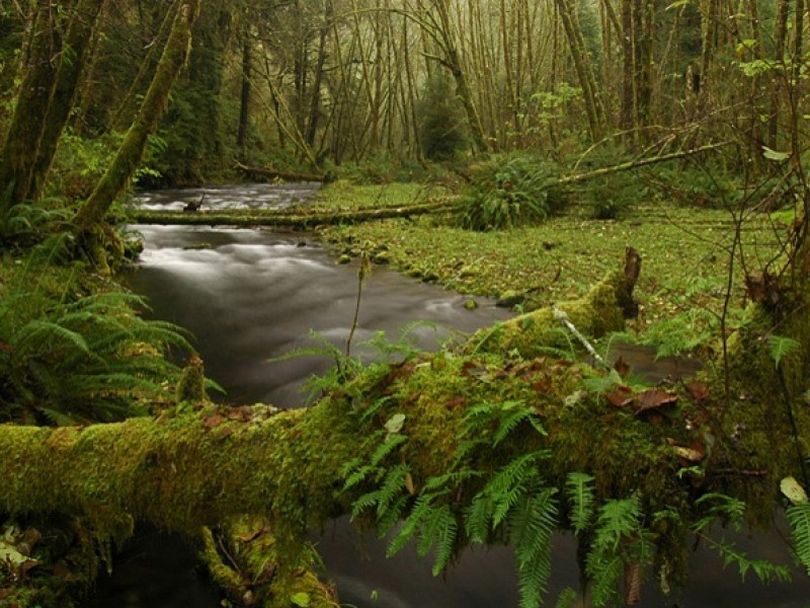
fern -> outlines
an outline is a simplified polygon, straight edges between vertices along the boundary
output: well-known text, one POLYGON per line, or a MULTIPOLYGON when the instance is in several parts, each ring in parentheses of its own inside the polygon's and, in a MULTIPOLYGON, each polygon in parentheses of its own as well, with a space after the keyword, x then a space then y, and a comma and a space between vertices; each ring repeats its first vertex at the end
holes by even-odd
MULTIPOLYGON (((622 551, 622 541, 643 538, 641 526, 641 511, 638 496, 627 499, 607 501, 600 510, 594 534, 594 540, 586 561, 586 571, 593 583, 592 594, 593 605, 598 607, 607 605, 615 596, 619 579, 623 571, 625 561, 622 551)), ((637 555, 633 561, 637 561, 637 555)))
POLYGON ((734 545, 723 540, 717 541, 701 533, 702 537, 710 547, 717 551, 724 563, 724 567, 731 565, 736 566, 743 581, 749 571, 753 571, 762 583, 779 582, 787 582, 791 580, 790 570, 787 566, 770 562, 766 560, 757 560, 749 558, 746 553, 740 550, 734 545))
POLYGON ((571 508, 570 519, 573 526, 575 534, 578 535, 589 526, 593 513, 594 492, 593 487, 594 478, 588 474, 574 472, 569 475, 566 484, 566 494, 571 508))
POLYGON ((534 608, 540 604, 546 591, 551 570, 551 539, 557 524, 557 506, 555 496, 557 490, 552 488, 543 488, 523 499, 515 509, 509 523, 510 531, 510 541, 514 544, 517 564, 518 582, 521 598, 521 608, 534 608))
POLYGON ((793 548, 798 559, 810 576, 810 503, 806 502, 788 507, 786 514, 791 530, 793 539, 793 548))

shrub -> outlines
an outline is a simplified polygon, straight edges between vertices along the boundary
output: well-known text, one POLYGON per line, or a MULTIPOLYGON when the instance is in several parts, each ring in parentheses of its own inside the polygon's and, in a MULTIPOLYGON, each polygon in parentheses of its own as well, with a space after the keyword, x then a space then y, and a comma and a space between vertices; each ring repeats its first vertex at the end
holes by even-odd
POLYGON ((464 228, 482 231, 504 229, 543 221, 564 206, 565 198, 561 190, 552 184, 560 172, 549 163, 524 154, 495 156, 475 169, 460 221, 464 228))
POLYGON ((466 119, 459 101, 452 88, 452 84, 444 73, 437 73, 426 83, 423 95, 417 108, 420 130, 421 146, 426 159, 438 161, 451 160, 467 147, 468 143, 466 119))

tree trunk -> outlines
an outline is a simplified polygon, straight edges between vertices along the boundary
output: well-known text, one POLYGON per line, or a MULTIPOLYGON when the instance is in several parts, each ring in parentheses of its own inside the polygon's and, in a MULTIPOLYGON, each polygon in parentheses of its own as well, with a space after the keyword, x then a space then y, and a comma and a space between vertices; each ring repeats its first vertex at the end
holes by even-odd
MULTIPOLYGON (((774 25, 774 65, 784 68, 785 64, 785 58, 788 20, 789 16, 789 0, 779 0, 776 19, 774 25)), ((778 149, 778 134, 781 92, 783 88, 784 75, 777 74, 771 79, 772 85, 770 107, 770 113, 768 129, 768 144, 771 149, 778 149)))
POLYGON ((23 77, 12 120, 7 132, 0 156, 0 216, 10 207, 29 199, 32 173, 37 158, 53 85, 59 46, 56 36, 56 8, 51 0, 39 0, 32 30, 27 64, 23 66, 23 77))
POLYGON ((240 98, 240 110, 237 137, 237 145, 242 162, 245 162, 247 158, 247 141, 250 119, 250 111, 252 80, 253 44, 251 33, 251 27, 249 23, 244 26, 242 45, 242 82, 240 98))
POLYGON ((569 43, 569 48, 581 87, 592 141, 599 141, 602 137, 604 129, 604 112, 601 97, 575 12, 571 5, 570 0, 555 0, 565 33, 569 43))
POLYGON ((136 117, 115 157, 88 200, 79 209, 76 216, 76 224, 80 230, 85 231, 102 222, 108 209, 115 199, 127 186, 140 162, 149 136, 154 132, 166 107, 173 84, 189 56, 192 34, 192 28, 199 11, 200 0, 185 0, 178 8, 174 23, 152 82, 136 117))
POLYGON ((79 0, 73 9, 74 13, 71 18, 63 44, 61 58, 58 68, 36 160, 32 169, 30 186, 28 196, 35 201, 40 197, 60 139, 70 115, 84 68, 86 52, 91 43, 98 18, 107 0, 79 0))

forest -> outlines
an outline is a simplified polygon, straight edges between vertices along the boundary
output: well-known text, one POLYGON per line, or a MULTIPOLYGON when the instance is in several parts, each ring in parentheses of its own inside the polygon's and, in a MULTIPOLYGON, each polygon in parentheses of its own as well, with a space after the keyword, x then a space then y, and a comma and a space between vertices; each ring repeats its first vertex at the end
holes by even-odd
POLYGON ((810 3, 799 0, 0 0, 0 608, 85 607, 408 607, 807 606, 810 591, 810 3), (149 596, 152 579, 163 577, 168 591, 149 596), (138 571, 127 563, 138 559, 155 562, 138 571))

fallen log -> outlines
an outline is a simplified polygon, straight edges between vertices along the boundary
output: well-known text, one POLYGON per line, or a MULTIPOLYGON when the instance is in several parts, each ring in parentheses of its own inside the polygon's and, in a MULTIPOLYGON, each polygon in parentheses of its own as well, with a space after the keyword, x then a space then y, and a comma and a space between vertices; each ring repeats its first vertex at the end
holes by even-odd
POLYGON ((129 214, 132 222, 143 224, 180 225, 271 226, 310 229, 315 226, 349 224, 375 220, 412 217, 427 214, 447 212, 457 208, 457 202, 451 198, 443 198, 423 203, 403 206, 335 211, 325 210, 270 210, 261 212, 240 210, 236 211, 198 211, 194 213, 134 210, 129 214))
POLYGON ((279 180, 290 182, 327 182, 329 177, 328 174, 318 174, 302 172, 285 171, 281 171, 266 167, 248 166, 242 163, 237 162, 234 167, 239 170, 249 177, 255 179, 279 180))

